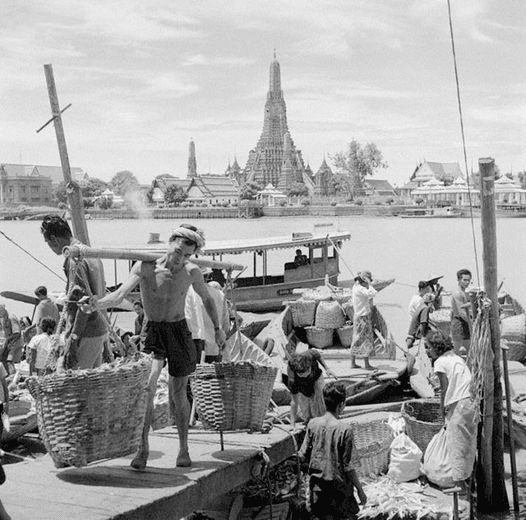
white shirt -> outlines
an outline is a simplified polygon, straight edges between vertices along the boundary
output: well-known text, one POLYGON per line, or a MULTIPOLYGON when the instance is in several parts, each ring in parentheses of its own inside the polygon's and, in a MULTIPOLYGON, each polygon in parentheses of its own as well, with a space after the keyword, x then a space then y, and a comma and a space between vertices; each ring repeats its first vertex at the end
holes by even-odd
POLYGON ((470 397, 470 386, 472 377, 469 369, 462 358, 450 350, 441 355, 434 363, 434 373, 442 373, 446 375, 448 381, 448 385, 444 399, 444 406, 449 406, 457 402, 462 399, 470 397))
MULTIPOLYGON (((206 341, 206 347, 205 351, 207 355, 219 355, 219 349, 215 342, 215 329, 212 321, 205 308, 201 298, 195 291, 190 285, 185 302, 185 317, 189 328, 192 334, 193 339, 200 339, 206 341)), ((230 326, 229 315, 225 297, 222 291, 208 285, 208 289, 214 303, 220 327, 226 332, 230 326)))
POLYGON ((53 338, 46 333, 42 333, 35 336, 29 341, 28 348, 31 349, 36 350, 35 369, 41 369, 45 368, 45 364, 52 347, 53 338))
POLYGON ((367 316, 371 313, 372 309, 372 301, 373 297, 378 293, 371 285, 367 288, 356 282, 352 289, 352 301, 354 312, 354 316, 359 317, 367 316))
POLYGON ((424 302, 424 301, 423 297, 418 294, 412 297, 409 303, 408 310, 410 320, 411 319, 412 319, 416 311, 420 305, 420 304, 424 302))

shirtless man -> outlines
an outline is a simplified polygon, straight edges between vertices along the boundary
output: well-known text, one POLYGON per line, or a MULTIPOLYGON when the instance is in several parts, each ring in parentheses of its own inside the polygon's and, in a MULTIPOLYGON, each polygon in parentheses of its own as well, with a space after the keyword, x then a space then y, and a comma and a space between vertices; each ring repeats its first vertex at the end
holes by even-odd
POLYGON ((148 386, 148 401, 141 445, 131 464, 134 469, 143 470, 146 466, 149 453, 148 435, 153 417, 153 401, 157 386, 157 381, 166 359, 168 360, 169 384, 176 413, 175 420, 178 431, 179 443, 179 451, 176 462, 178 467, 187 467, 191 465, 188 444, 188 433, 190 409, 186 394, 188 376, 194 372, 196 364, 196 350, 185 319, 185 305, 186 293, 191 285, 201 298, 214 326, 216 343, 224 345, 225 335, 220 326, 213 301, 209 294, 200 269, 188 260, 197 250, 204 246, 204 236, 193 226, 183 225, 172 232, 169 240, 166 254, 155 262, 138 262, 133 266, 128 279, 119 289, 98 300, 94 297, 89 300, 90 308, 108 308, 116 305, 139 284, 145 315, 148 322, 146 327, 145 352, 151 353, 153 360, 148 386))

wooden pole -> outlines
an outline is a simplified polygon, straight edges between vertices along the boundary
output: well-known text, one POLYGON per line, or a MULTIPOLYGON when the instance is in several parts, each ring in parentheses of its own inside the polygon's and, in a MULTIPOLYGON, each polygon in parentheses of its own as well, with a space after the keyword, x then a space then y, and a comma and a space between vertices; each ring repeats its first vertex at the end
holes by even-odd
POLYGON ((82 195, 79 187, 76 183, 72 182, 70 166, 59 104, 54 78, 52 65, 47 63, 44 67, 51 109, 59 151, 63 174, 66 185, 66 191, 71 210, 73 233, 76 238, 86 245, 90 245, 83 204, 82 195))
POLYGON ((500 348, 500 331, 497 292, 498 287, 497 272, 497 251, 495 201, 494 194, 495 166, 493 158, 480 158, 479 163, 481 190, 481 220, 483 244, 484 283, 486 295, 491 300, 490 319, 491 344, 494 356, 493 365, 493 387, 484 397, 481 440, 479 452, 479 466, 477 470, 477 504, 479 512, 490 513, 508 511, 509 506, 504 476, 504 441, 502 403, 502 392, 500 372, 501 353, 500 348))

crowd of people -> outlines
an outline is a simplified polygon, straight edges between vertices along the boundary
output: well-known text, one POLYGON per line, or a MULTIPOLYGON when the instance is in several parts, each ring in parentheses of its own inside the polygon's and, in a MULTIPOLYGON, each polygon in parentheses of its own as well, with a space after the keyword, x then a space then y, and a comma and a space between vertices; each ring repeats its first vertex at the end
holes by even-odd
MULTIPOLYGON (((192 464, 188 442, 190 408, 187 396, 188 379, 199 362, 218 362, 232 321, 222 284, 226 280, 220 269, 202 270, 189 260, 206 244, 203 233, 193 225, 181 224, 169 237, 165 254, 155 262, 136 262, 127 279, 116 291, 106 292, 102 261, 92 258, 66 259, 63 266, 67 281, 62 312, 48 294, 47 288, 41 285, 35 289, 36 305, 33 320, 26 317, 19 320, 0 305, 0 329, 4 336, 1 363, 4 382, 16 377, 16 368, 23 359, 27 360, 30 374, 41 376, 54 370, 96 368, 107 360, 141 351, 151 355, 153 362, 148 384, 148 401, 141 444, 130 465, 137 470, 145 470, 149 455, 148 435, 153 418, 153 401, 161 371, 167 363, 171 406, 174 413, 179 442, 176 466, 187 467, 192 464), (110 339, 106 309, 119 305, 139 285, 141 300, 134 304, 135 318, 133 331, 120 331, 119 337, 110 339)), ((292 394, 291 415, 292 428, 300 419, 306 424, 306 435, 299 453, 310 475, 309 500, 312 516, 319 518, 353 518, 367 498, 356 474, 352 459, 353 437, 350 425, 339 420, 346 398, 346 387, 340 382, 324 384, 323 372, 333 376, 317 349, 309 349, 290 356, 285 381, 292 394)), ((456 458, 455 479, 460 485, 470 475, 473 463, 477 418, 476 407, 469 392, 470 374, 464 359, 468 350, 472 326, 472 301, 468 291, 472 274, 465 268, 457 272, 458 290, 452 293, 451 337, 440 332, 433 322, 433 311, 441 306, 442 288, 439 276, 420 281, 417 294, 412 298, 408 308, 410 323, 406 346, 411 349, 418 340, 423 343, 439 380, 442 410, 448 427, 452 459, 456 458)), ((375 369, 370 363, 375 347, 372 315, 376 292, 370 270, 357 273, 352 291, 353 335, 350 351, 350 368, 375 369)), ((57 255, 61 255, 64 247, 77 244, 67 221, 58 216, 45 216, 40 227, 44 240, 57 255)), ((304 265, 308 260, 299 249, 294 262, 304 265)))

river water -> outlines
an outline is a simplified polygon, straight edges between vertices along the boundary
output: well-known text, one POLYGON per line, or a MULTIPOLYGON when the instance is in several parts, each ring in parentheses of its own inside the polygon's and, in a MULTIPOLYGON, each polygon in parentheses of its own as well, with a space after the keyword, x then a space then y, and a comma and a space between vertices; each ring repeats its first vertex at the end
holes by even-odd
MULTIPOLYGON (((408 327, 407 306, 419 280, 434 275, 444 275, 442 282, 446 290, 453 290, 456 285, 455 271, 465 267, 473 271, 475 285, 478 285, 476 257, 482 281, 483 277, 481 220, 476 218, 472 224, 470 219, 403 219, 395 217, 353 217, 317 218, 312 217, 243 219, 204 219, 192 222, 204 230, 209 241, 288 235, 302 231, 315 231, 315 225, 324 224, 331 227, 316 227, 317 232, 325 233, 329 230, 344 230, 351 233, 351 240, 344 243, 341 270, 343 279, 351 277, 351 272, 369 268, 377 279, 395 278, 396 282, 379 293, 375 300, 398 342, 402 344, 408 327)), ((38 285, 45 285, 51 290, 62 290, 65 284, 60 279, 29 256, 30 253, 58 275, 62 277, 62 259, 54 254, 44 242, 40 234, 38 221, 1 221, 0 230, 28 252, 24 252, 0 234, 0 291, 8 290, 31 294, 38 285)), ((497 222, 498 278, 507 290, 524 305, 526 301, 526 279, 524 265, 526 261, 526 219, 514 218, 500 218, 497 222)), ((88 220, 88 229, 92 245, 101 247, 144 246, 150 233, 159 233, 161 240, 166 241, 171 231, 180 221, 143 219, 139 220, 88 220)), ((293 250, 284 250, 269 254, 270 273, 279 271, 284 262, 292 260, 293 250)), ((8 309, 19 316, 31 315, 32 309, 29 305, 0 298, 0 303, 5 303, 8 309)), ((113 284, 115 276, 113 261, 105 263, 107 284, 113 284)), ((228 258, 249 266, 250 273, 253 265, 252 256, 241 256, 228 258)), ((117 271, 120 280, 127 275, 127 262, 120 262, 117 271)), ((119 319, 131 323, 133 314, 119 319)), ((257 258, 257 268, 261 270, 261 258, 257 258)), ((526 478, 526 468, 518 468, 526 478)), ((523 481, 520 493, 525 493, 523 481)))
MULTIPOLYGON (((203 219, 193 222, 205 231, 206 238, 210 241, 286 235, 302 231, 316 231, 322 233, 332 230, 344 230, 351 233, 351 240, 344 243, 342 261, 340 266, 342 279, 351 278, 351 272, 369 268, 378 279, 396 278, 396 282, 378 295, 376 301, 388 320, 396 339, 402 340, 407 329, 407 304, 419 280, 430 275, 445 275, 442 281, 446 290, 453 290, 456 285, 455 272, 464 266, 472 270, 477 286, 477 265, 474 258, 479 257, 480 278, 483 280, 481 220, 476 218, 473 223, 477 256, 475 252, 471 220, 466 218, 448 219, 404 219, 397 217, 351 217, 318 218, 310 217, 243 219, 203 219), (333 226, 327 227, 314 227, 324 224, 333 226)), ((500 218, 497 222, 498 254, 498 277, 517 299, 526 303, 526 278, 523 274, 526 260, 526 219, 514 218, 500 218)), ((60 290, 64 285, 61 280, 0 234, 0 291, 8 290, 32 294, 37 285, 45 285, 51 290, 60 290)), ((139 220, 88 220, 88 229, 92 245, 101 247, 144 246, 151 232, 159 233, 161 240, 167 240, 171 230, 178 225, 180 221, 143 219, 139 220)), ((49 249, 41 237, 38 221, 2 221, 0 230, 57 274, 62 277, 62 260, 49 249)), ((277 273, 284 262, 292 260, 293 250, 282 250, 269 255, 269 271, 277 273)), ((0 298, 0 303, 4 303, 18 316, 30 314, 32 310, 28 305, 0 298)), ((252 255, 240 255, 229 259, 249 266, 249 273, 253 268, 252 255)), ((115 276, 113 262, 105 262, 107 285, 113 284, 115 276)), ((126 276, 127 262, 119 262, 118 277, 120 281, 126 276)), ((257 270, 261 269, 261 257, 257 257, 257 270)))

